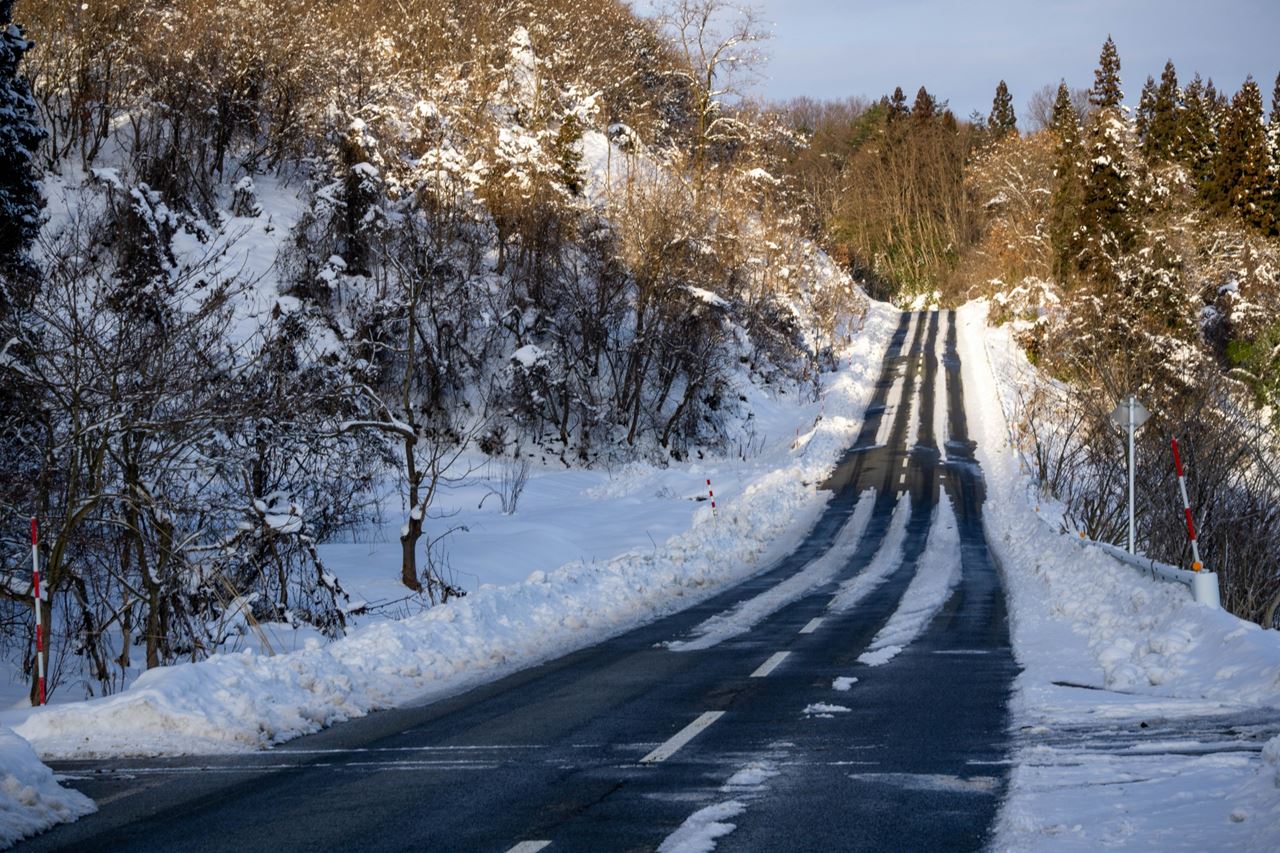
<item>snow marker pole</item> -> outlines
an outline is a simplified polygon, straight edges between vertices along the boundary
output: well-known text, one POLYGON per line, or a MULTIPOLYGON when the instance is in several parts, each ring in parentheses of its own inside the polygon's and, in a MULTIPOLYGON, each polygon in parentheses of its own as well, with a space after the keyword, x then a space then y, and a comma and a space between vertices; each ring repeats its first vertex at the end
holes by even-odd
POLYGON ((708 495, 711 502, 711 507, 713 518, 713 520, 718 519, 716 504, 714 497, 714 493, 711 486, 711 480, 708 478, 706 482, 708 489, 708 495))
POLYGON ((1192 571, 1199 572, 1203 569, 1198 548, 1198 543, 1194 525, 1185 482, 1184 470, 1182 464, 1177 439, 1172 438, 1172 448, 1177 476, 1184 508, 1184 514, 1190 543, 1192 548, 1193 556, 1192 571))
POLYGON ((1131 394, 1127 400, 1128 418, 1128 518, 1129 526, 1128 539, 1129 551, 1130 555, 1136 555, 1135 530, 1135 461, 1134 440, 1136 428, 1135 423, 1135 412, 1136 398, 1131 394))
POLYGON ((32 564, 33 578, 33 598, 35 610, 35 635, 37 658, 38 688, 38 705, 46 705, 46 682, 44 644, 44 632, 42 599, 40 587, 40 575, 38 551, 38 523, 36 517, 31 517, 32 564))

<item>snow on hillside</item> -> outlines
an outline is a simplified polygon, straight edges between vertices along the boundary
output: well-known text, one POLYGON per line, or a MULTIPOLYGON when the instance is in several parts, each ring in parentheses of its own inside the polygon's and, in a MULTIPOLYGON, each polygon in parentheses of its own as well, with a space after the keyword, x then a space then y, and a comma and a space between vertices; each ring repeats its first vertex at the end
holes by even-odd
POLYGON ((1043 517, 1055 514, 1047 499, 1035 496, 1008 441, 1002 403, 1013 398, 1008 387, 1032 369, 1005 330, 986 328, 986 304, 974 303, 961 310, 961 354, 966 401, 988 487, 984 515, 988 541, 1000 560, 1009 598, 1012 640, 1021 667, 1012 706, 1016 749, 1010 791, 997 825, 996 850, 1089 850, 1116 845, 1146 850, 1280 850, 1280 721, 1280 635, 1193 602, 1186 587, 1155 581, 1057 532, 1043 517))
MULTIPOLYGON (((824 417, 808 421, 797 450, 791 440, 773 442, 767 464, 749 462, 757 471, 736 495, 724 493, 718 520, 703 512, 683 511, 686 529, 661 544, 630 551, 607 561, 574 561, 557 569, 547 564, 520 583, 483 586, 467 597, 401 620, 370 624, 326 646, 313 637, 304 648, 274 657, 249 651, 148 671, 119 695, 32 711, 15 729, 45 757, 232 751, 261 748, 379 708, 453 692, 590 644, 691 604, 767 566, 772 555, 785 553, 825 501, 815 486, 855 436, 897 318, 891 308, 874 305, 865 326, 842 362, 846 367, 827 379, 824 417)), ((561 516, 561 531, 592 527, 593 517, 586 509, 582 516, 561 516)), ((598 515, 616 514, 619 508, 606 494, 595 501, 598 515)), ((696 481, 704 469, 690 465, 683 476, 696 481)))

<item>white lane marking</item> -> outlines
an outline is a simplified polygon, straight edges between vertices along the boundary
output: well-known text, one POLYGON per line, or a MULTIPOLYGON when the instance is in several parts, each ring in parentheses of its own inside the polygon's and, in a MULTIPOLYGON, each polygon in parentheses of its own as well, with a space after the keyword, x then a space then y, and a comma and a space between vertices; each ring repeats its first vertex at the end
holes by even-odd
POLYGON ((899 481, 900 485, 905 485, 905 482, 906 474, 904 473, 900 475, 900 479, 899 481))
POLYGON ((527 840, 519 843, 509 849, 508 853, 537 853, 550 845, 552 841, 546 840, 527 840))
POLYGON ((750 676, 752 678, 762 678, 767 676, 783 662, 791 653, 787 651, 782 651, 772 655, 753 672, 750 676))
POLYGON ((821 617, 817 617, 812 619, 800 630, 799 634, 811 634, 823 623, 824 619, 821 617))
POLYGON ((902 460, 902 466, 903 468, 907 468, 909 463, 909 458, 904 456, 902 460))
POLYGON ((722 711, 709 711, 703 713, 691 723, 682 729, 678 733, 641 759, 639 763, 644 764, 660 763, 668 759, 690 741, 726 713, 722 711))

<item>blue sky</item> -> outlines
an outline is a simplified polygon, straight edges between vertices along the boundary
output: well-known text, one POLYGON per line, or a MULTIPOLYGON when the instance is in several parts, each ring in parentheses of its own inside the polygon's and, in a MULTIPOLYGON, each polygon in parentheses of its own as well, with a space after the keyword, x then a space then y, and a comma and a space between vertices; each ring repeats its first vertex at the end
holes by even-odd
POLYGON ((764 80, 755 86, 757 93, 774 100, 798 95, 831 98, 853 95, 880 96, 900 84, 910 99, 922 83, 963 118, 976 108, 986 115, 998 80, 1008 81, 1020 119, 1031 92, 1062 77, 1072 86, 1091 86, 1099 51, 1108 34, 1115 38, 1121 59, 1123 87, 1130 103, 1135 102, 1148 73, 1158 78, 1167 57, 1173 59, 1182 83, 1198 70, 1224 90, 1235 91, 1250 72, 1261 83, 1267 108, 1280 62, 1280 0, 1041 0, 1037 2, 902 0, 895 2, 839 2, 835 0, 765 0, 753 3, 774 26, 764 80))

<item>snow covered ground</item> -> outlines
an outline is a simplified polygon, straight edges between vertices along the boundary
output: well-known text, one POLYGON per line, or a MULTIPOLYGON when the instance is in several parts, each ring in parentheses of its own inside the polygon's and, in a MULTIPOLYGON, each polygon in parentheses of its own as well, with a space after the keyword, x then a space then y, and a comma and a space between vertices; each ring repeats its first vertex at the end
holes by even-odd
POLYGON ((1114 846, 1146 850, 1221 850, 1272 851, 1280 849, 1280 659, 1280 635, 1193 602, 1186 587, 1153 580, 1057 532, 1044 520, 1055 508, 1031 492, 1009 443, 1001 405, 1015 397, 1007 391, 1031 368, 1004 329, 986 329, 984 304, 973 304, 961 310, 961 356, 967 409, 989 490, 984 512, 988 542, 1001 562, 1008 593, 1014 651, 1022 668, 1013 702, 1016 751, 1009 795, 999 820, 995 848, 1005 850, 1081 851, 1114 846))

